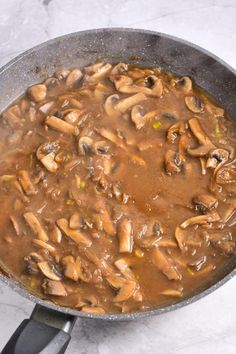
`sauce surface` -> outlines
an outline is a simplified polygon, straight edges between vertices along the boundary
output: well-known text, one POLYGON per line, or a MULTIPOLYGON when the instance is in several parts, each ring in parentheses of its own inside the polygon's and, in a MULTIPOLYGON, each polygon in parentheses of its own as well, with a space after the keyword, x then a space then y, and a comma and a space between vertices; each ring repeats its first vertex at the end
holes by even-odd
POLYGON ((82 69, 60 70, 43 83, 30 87, 24 95, 3 113, 0 123, 0 194, 1 206, 0 265, 10 275, 15 277, 32 293, 61 305, 92 313, 131 312, 170 304, 178 301, 203 285, 224 265, 235 252, 236 205, 235 124, 207 95, 193 85, 189 77, 178 78, 155 68, 142 68, 120 63, 116 65, 98 63, 82 69))

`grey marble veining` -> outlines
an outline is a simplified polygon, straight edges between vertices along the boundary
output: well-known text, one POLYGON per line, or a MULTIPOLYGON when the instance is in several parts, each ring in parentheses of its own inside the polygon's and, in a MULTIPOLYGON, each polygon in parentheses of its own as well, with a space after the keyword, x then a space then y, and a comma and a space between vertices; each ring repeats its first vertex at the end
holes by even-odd
MULTIPOLYGON (((0 0, 0 64, 3 64, 21 52, 37 44, 57 36, 67 33, 85 29, 103 27, 129 27, 151 29, 181 37, 204 47, 228 62, 231 66, 236 67, 236 42, 235 29, 236 4, 234 0, 201 0, 197 1, 189 0, 119 0, 85 0, 0 0)), ((236 282, 234 278, 214 293, 196 303, 182 309, 156 317, 145 319, 138 322, 120 323, 109 323, 87 320, 78 320, 73 332, 73 337, 69 347, 67 353, 100 354, 115 354, 122 353, 139 354, 144 353, 185 354, 214 353, 219 354, 223 353, 228 354, 235 353, 236 343, 236 303, 235 299, 236 287, 236 282)), ((0 349, 21 321, 29 315, 33 307, 31 303, 0 284, 0 349)))

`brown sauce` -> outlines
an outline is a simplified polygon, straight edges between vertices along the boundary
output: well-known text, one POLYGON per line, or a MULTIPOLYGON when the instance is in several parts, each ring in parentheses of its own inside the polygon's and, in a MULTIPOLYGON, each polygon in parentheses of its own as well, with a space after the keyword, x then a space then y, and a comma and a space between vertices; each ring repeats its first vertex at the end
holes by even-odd
POLYGON ((190 294, 208 282, 226 263, 235 251, 235 212, 236 204, 235 125, 223 110, 200 90, 196 88, 189 77, 179 78, 156 69, 145 69, 120 63, 115 65, 99 63, 82 69, 61 70, 41 84, 29 88, 25 95, 3 113, 0 125, 0 195, 1 205, 0 266, 14 277, 32 293, 61 305, 93 313, 130 312, 171 304, 190 294))

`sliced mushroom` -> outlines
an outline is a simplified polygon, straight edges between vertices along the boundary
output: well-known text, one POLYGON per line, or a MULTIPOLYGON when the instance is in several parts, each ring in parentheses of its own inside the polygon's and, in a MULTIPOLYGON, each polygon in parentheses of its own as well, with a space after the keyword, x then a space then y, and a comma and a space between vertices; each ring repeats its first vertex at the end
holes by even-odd
POLYGON ((125 98, 118 102, 115 106, 115 110, 119 112, 124 113, 129 109, 135 105, 145 100, 146 100, 146 96, 142 93, 138 93, 136 94, 131 96, 127 98, 125 98))
POLYGON ((119 95, 115 94, 114 94, 110 96, 106 99, 104 106, 105 111, 108 116, 112 118, 116 117, 120 114, 119 113, 115 108, 115 104, 116 105, 119 99, 119 95))
POLYGON ((47 94, 47 89, 46 85, 42 84, 38 84, 33 86, 28 89, 28 93, 32 99, 36 102, 38 102, 42 101, 46 98, 47 94))
POLYGON ((119 275, 115 274, 112 274, 108 276, 107 275, 106 279, 109 284, 113 289, 118 290, 122 287, 125 281, 126 280, 119 275))
POLYGON ((206 170, 207 166, 205 158, 201 157, 200 158, 201 173, 202 175, 206 175, 207 171, 206 170))
POLYGON ((65 288, 61 281, 58 281, 45 279, 42 285, 43 290, 46 295, 59 296, 63 297, 67 296, 67 293, 65 288))
POLYGON ((76 305, 77 308, 80 308, 84 306, 93 308, 97 306, 98 305, 98 301, 96 297, 94 295, 84 294, 86 295, 79 296, 79 300, 77 304, 76 305))
POLYGON ((201 127, 201 126, 197 117, 196 117, 189 119, 189 125, 192 132, 202 146, 192 149, 193 148, 188 148, 188 152, 191 156, 195 156, 200 157, 198 156, 203 156, 207 155, 210 150, 215 148, 214 144, 211 141, 205 133, 201 127))
POLYGON ((209 159, 214 159, 219 163, 218 168, 220 164, 220 168, 222 165, 223 164, 228 161, 229 157, 229 152, 227 150, 218 148, 216 149, 214 149, 209 152, 209 159))
POLYGON ((62 276, 61 274, 54 263, 52 262, 43 261, 38 263, 37 264, 41 272, 49 279, 54 280, 56 281, 61 280, 62 276))
POLYGON ((105 259, 101 258, 99 258, 95 252, 95 251, 90 248, 86 248, 84 251, 85 254, 89 261, 90 261, 96 265, 100 270, 103 276, 107 277, 108 276, 113 273, 113 269, 110 266, 105 259))
POLYGON ((62 259, 62 264, 64 267, 64 275, 68 278, 75 281, 81 280, 87 283, 91 280, 91 273, 88 268, 87 266, 83 265, 82 261, 81 261, 80 257, 77 257, 76 260, 71 256, 67 256, 62 259))
POLYGON ((20 228, 18 223, 15 217, 14 216, 10 216, 10 221, 11 219, 12 224, 17 236, 21 235, 20 234, 20 228))
POLYGON ((146 236, 141 238, 138 242, 140 246, 141 247, 147 249, 151 248, 158 243, 159 245, 160 236, 152 235, 150 236, 146 236))
POLYGON ((185 103, 187 107, 191 112, 196 113, 202 113, 204 110, 204 105, 200 98, 201 97, 195 96, 189 96, 185 97, 185 103))
POLYGON ((136 281, 135 275, 134 274, 130 267, 129 261, 125 258, 120 258, 114 262, 115 265, 119 270, 124 277, 128 280, 136 281))
POLYGON ((65 134, 69 134, 70 135, 75 134, 75 126, 55 116, 48 116, 45 121, 46 124, 55 130, 65 134))
POLYGON ((179 298, 183 296, 183 295, 182 291, 173 289, 168 289, 166 290, 165 290, 159 293, 161 295, 172 297, 177 297, 179 298))
POLYGON ((58 165, 54 160, 55 157, 60 148, 59 144, 56 142, 49 142, 44 144, 43 144, 38 147, 36 154, 37 157, 40 161, 46 168, 49 172, 55 173, 57 171, 58 167, 58 165))
POLYGON ((150 91, 148 94, 146 90, 146 94, 152 96, 157 97, 161 97, 163 92, 163 85, 161 79, 160 79, 153 75, 150 75, 146 77, 146 79, 147 85, 150 91))
POLYGON ((58 164, 54 161, 55 155, 53 152, 51 153, 50 153, 45 156, 40 160, 43 165, 47 168, 47 170, 53 173, 55 173, 56 172, 58 168, 58 164))
POLYGON ((197 139, 199 143, 203 145, 212 146, 213 149, 214 147, 214 145, 208 137, 203 130, 201 126, 198 118, 196 117, 192 117, 188 122, 191 130, 194 135, 197 139))
POLYGON ((44 260, 44 259, 41 254, 34 252, 30 252, 26 257, 25 255, 24 260, 26 263, 26 270, 27 274, 34 275, 39 273, 39 269, 37 265, 38 262, 43 262, 44 260))
POLYGON ((96 63, 85 67, 84 70, 86 74, 91 75, 100 69, 104 64, 103 62, 98 62, 100 63, 96 63))
POLYGON ((96 129, 97 133, 101 135, 103 137, 110 141, 119 147, 125 150, 126 150, 126 146, 125 145, 119 137, 112 132, 104 128, 100 128, 96 129))
POLYGON ((68 123, 72 125, 76 125, 79 121, 79 117, 80 117, 83 111, 81 111, 77 109, 72 109, 74 110, 70 110, 64 117, 64 120, 68 123))
POLYGON ((222 217, 223 222, 226 223, 229 221, 236 211, 236 200, 231 200, 231 201, 229 200, 226 204, 224 210, 222 214, 223 214, 222 217))
POLYGON ((109 153, 110 147, 110 146, 107 141, 100 140, 96 142, 93 145, 93 149, 95 153, 95 154, 100 155, 105 155, 109 153))
POLYGON ((206 162, 206 168, 215 169, 217 166, 218 162, 216 158, 212 157, 208 157, 207 161, 206 162))
POLYGON ((222 241, 216 243, 215 246, 219 249, 226 255, 230 255, 234 253, 235 251, 235 241, 229 240, 228 241, 224 241, 220 242, 222 241))
POLYGON ((57 70, 54 74, 54 76, 59 80, 65 80, 68 76, 70 74, 70 70, 64 69, 61 69, 57 70))
POLYGON ((46 103, 45 103, 41 106, 39 107, 39 111, 45 115, 48 115, 49 111, 51 110, 54 105, 54 101, 50 101, 46 103))
POLYGON ((184 221, 180 226, 184 229, 188 227, 189 226, 198 225, 202 225, 213 222, 218 221, 221 219, 219 215, 216 211, 213 212, 208 214, 196 216, 190 218, 184 221))
POLYGON ((79 213, 78 212, 74 212, 71 216, 69 222, 69 227, 72 229, 77 229, 81 228, 81 217, 79 213))
POLYGON ((104 205, 103 201, 100 201, 96 203, 94 207, 95 211, 99 213, 103 228, 106 233, 111 236, 115 236, 116 234, 116 229, 112 219, 109 211, 105 204, 104 205))
POLYGON ((182 229, 178 226, 176 226, 175 233, 175 238, 177 242, 179 247, 182 252, 186 250, 186 239, 185 234, 184 234, 182 229))
POLYGON ((210 160, 212 163, 212 160, 217 161, 217 164, 215 168, 211 179, 210 190, 214 191, 216 186, 217 174, 221 167, 228 161, 229 157, 229 153, 227 150, 223 149, 214 149, 209 152, 209 160, 207 165, 209 166, 210 164, 210 160))
POLYGON ((117 295, 114 297, 113 302, 120 302, 125 301, 131 298, 134 294, 137 287, 137 283, 131 280, 125 280, 117 295))
POLYGON ((49 251, 50 253, 54 254, 56 250, 55 247, 54 247, 48 243, 39 239, 33 239, 32 241, 34 245, 35 245, 40 248, 42 248, 49 251))
POLYGON ((48 241, 48 237, 46 233, 36 216, 31 212, 28 212, 24 214, 24 217, 27 223, 33 232, 37 237, 39 240, 44 241, 48 241))
POLYGON ((181 135, 185 133, 185 123, 182 121, 176 123, 169 128, 167 132, 167 141, 171 143, 174 143, 179 135, 181 135))
MULTIPOLYGON (((101 66, 99 62, 96 67, 94 65, 93 68, 93 72, 94 72, 91 76, 87 77, 87 80, 90 82, 96 82, 103 79, 108 75, 111 70, 112 67, 111 64, 108 63, 104 64, 102 62, 101 66)), ((88 73, 88 69, 87 67, 87 71, 88 73)), ((92 68, 91 66, 90 68, 92 68)))
POLYGON ((103 102, 106 96, 110 94, 111 93, 111 89, 109 87, 102 83, 98 83, 95 88, 94 93, 95 100, 99 102, 103 102))
POLYGON ((146 75, 149 74, 153 74, 153 70, 147 69, 142 69, 138 67, 133 67, 135 68, 127 68, 129 69, 127 74, 134 79, 145 79, 146 75))
POLYGON ((24 170, 20 170, 19 173, 19 180, 24 191, 28 196, 30 195, 34 195, 38 192, 37 191, 34 186, 30 179, 28 171, 24 170))
POLYGON ((182 91, 186 94, 190 92, 192 89, 192 81, 189 77, 185 76, 181 78, 176 82, 176 86, 182 91))
POLYGON ((81 310, 83 312, 95 314, 104 314, 105 312, 105 310, 101 307, 95 307, 83 306, 81 310))
POLYGON ((167 174, 171 175, 174 174, 180 173, 182 169, 183 163, 184 162, 182 157, 179 153, 172 150, 167 150, 166 154, 165 155, 165 167, 167 174))
POLYGON ((232 239, 231 233, 229 232, 217 231, 219 232, 207 233, 207 238, 212 244, 215 247, 219 250, 224 254, 227 255, 231 255, 235 250, 235 243, 232 239))
POLYGON ((120 91, 119 90, 120 88, 124 86, 127 86, 132 85, 133 81, 131 78, 125 75, 116 75, 115 77, 114 75, 113 82, 114 83, 116 90, 120 91))
POLYGON ((67 237, 71 238, 75 243, 85 245, 83 246, 90 247, 92 243, 90 239, 89 241, 89 238, 81 232, 77 230, 72 230, 74 229, 69 228, 69 224, 67 219, 62 218, 58 220, 57 219, 57 224, 61 230, 65 233, 67 237))
POLYGON ((129 84, 128 85, 120 86, 118 90, 123 93, 129 94, 136 93, 140 93, 144 94, 148 96, 161 97, 163 92, 163 85, 161 79, 160 79, 153 75, 151 75, 145 78, 146 86, 133 85, 129 84))
POLYGON ((16 179, 12 181, 12 185, 16 190, 18 193, 20 198, 24 203, 28 203, 29 201, 28 197, 26 197, 21 186, 19 182, 16 179))
POLYGON ((217 170, 217 172, 215 176, 216 182, 217 183, 221 185, 227 185, 234 184, 236 181, 236 169, 234 165, 234 164, 232 165, 228 165, 224 166, 217 170))
POLYGON ((110 74, 111 80, 112 78, 113 77, 111 76, 120 75, 127 71, 128 69, 128 65, 124 63, 119 63, 113 67, 110 74))
POLYGON ((87 264, 82 261, 82 259, 78 256, 75 261, 75 265, 77 274, 78 274, 78 278, 84 282, 88 283, 92 279, 92 275, 89 268, 87 264))
POLYGON ((21 113, 20 109, 18 105, 13 105, 3 113, 3 118, 6 123, 13 129, 19 129, 21 126, 21 113))
POLYGON ((218 203, 218 202, 217 198, 210 194, 199 194, 193 198, 193 202, 195 206, 195 209, 199 211, 203 214, 205 214, 210 210, 217 207, 218 203))
POLYGON ((157 246, 159 247, 170 248, 174 249, 172 248, 177 248, 177 245, 175 241, 170 239, 164 240, 166 239, 161 239, 157 241, 157 246))
POLYGON ((77 69, 73 69, 75 70, 72 70, 66 78, 66 86, 69 88, 71 88, 78 84, 78 81, 79 83, 83 76, 83 75, 81 71, 82 70, 77 69))
POLYGON ((120 253, 124 253, 129 252, 127 253, 132 253, 133 245, 132 224, 131 221, 129 219, 125 218, 123 219, 122 219, 119 225, 118 229, 119 247, 119 251, 120 253))
POLYGON ((154 247, 154 248, 151 253, 153 262, 164 275, 170 280, 181 280, 181 275, 173 263, 173 261, 168 258, 167 257, 163 252, 162 253, 158 247, 154 247))
POLYGON ((14 175, 4 175, 0 176, 0 183, 9 182, 15 181, 16 180, 16 176, 14 175))
MULTIPOLYGON (((77 99, 73 98, 70 98, 69 103, 71 107, 79 110, 83 108, 83 104, 77 99)), ((81 94, 81 91, 80 92, 81 94)))
POLYGON ((63 260, 61 261, 64 268, 64 276, 74 281, 78 281, 79 277, 77 271, 75 261, 73 257, 74 256, 67 256, 61 259, 63 260))
POLYGON ((93 139, 87 136, 84 136, 80 138, 78 144, 78 150, 80 155, 88 155, 92 152, 93 140, 93 139))
POLYGON ((144 113, 143 107, 140 105, 134 105, 131 111, 131 119, 135 125, 138 130, 142 128, 146 123, 148 121, 153 118, 157 116, 157 111, 151 111, 145 114, 144 113))
POLYGON ((60 229, 55 225, 54 226, 51 232, 50 233, 50 239, 51 241, 56 243, 60 243, 62 239, 62 234, 60 229))

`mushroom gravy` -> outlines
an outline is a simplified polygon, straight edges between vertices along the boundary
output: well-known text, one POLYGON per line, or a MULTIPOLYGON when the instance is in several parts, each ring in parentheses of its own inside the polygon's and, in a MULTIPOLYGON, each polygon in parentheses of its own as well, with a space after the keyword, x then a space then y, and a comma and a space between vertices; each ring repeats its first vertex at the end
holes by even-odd
POLYGON ((29 292, 58 304, 83 311, 96 313, 129 312, 167 305, 178 301, 207 283, 235 252, 236 204, 235 123, 228 119, 227 114, 194 85, 189 77, 178 78, 155 68, 142 68, 121 63, 115 65, 98 63, 81 69, 60 70, 40 84, 30 87, 26 94, 4 112, 0 124, 0 197, 2 208, 0 215, 1 228, 0 243, 0 264, 5 271, 23 284, 29 292))

